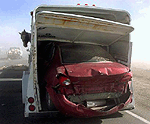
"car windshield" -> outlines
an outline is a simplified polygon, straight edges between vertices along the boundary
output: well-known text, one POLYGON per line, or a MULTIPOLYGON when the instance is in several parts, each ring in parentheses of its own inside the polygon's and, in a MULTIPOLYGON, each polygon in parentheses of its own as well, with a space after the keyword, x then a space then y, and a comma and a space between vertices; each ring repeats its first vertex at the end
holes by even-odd
POLYGON ((68 45, 60 45, 61 52, 62 62, 65 63, 75 63, 92 62, 103 62, 110 61, 115 62, 114 58, 106 51, 101 47, 100 46, 85 44, 68 44, 70 45, 66 44, 68 45))

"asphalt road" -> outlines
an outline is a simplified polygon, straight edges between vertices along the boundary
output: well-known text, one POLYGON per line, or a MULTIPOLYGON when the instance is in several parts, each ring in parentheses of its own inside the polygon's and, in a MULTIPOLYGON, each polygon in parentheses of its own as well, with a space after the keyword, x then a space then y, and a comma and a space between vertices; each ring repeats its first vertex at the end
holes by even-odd
POLYGON ((38 117, 34 118, 24 118, 23 113, 23 107, 21 95, 21 81, 0 81, 0 124, 49 124, 91 124, 110 124, 110 123, 114 124, 118 123, 119 124, 145 124, 142 120, 133 116, 129 114, 124 111, 122 111, 112 115, 104 117, 86 118, 63 118, 59 117, 51 118, 42 118, 38 117))
POLYGON ((8 66, 20 64, 27 65, 28 63, 27 59, 26 58, 16 59, 13 60, 5 58, 1 59, 0 57, 0 67, 6 66, 7 67, 8 66))
POLYGON ((121 111, 112 115, 107 116, 103 117, 87 118, 64 118, 59 117, 51 118, 42 118, 38 117, 34 118, 24 118, 24 113, 21 95, 21 90, 22 92, 21 85, 21 81, 9 81, 5 79, 3 82, 1 77, 0 80, 0 124, 51 124, 102 124, 117 124, 141 124, 150 123, 150 95, 149 97, 150 91, 150 82, 149 84, 150 78, 150 71, 136 68, 132 69, 134 76, 133 80, 134 84, 135 102, 136 107, 134 110, 128 111, 121 111))

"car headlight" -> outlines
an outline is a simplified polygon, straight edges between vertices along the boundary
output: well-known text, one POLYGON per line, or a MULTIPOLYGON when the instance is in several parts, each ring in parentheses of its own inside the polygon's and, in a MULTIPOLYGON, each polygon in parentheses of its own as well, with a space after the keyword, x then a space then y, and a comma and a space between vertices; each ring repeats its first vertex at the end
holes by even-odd
POLYGON ((59 84, 63 86, 66 86, 71 84, 71 82, 69 78, 62 74, 58 75, 57 74, 57 78, 59 79, 59 84))

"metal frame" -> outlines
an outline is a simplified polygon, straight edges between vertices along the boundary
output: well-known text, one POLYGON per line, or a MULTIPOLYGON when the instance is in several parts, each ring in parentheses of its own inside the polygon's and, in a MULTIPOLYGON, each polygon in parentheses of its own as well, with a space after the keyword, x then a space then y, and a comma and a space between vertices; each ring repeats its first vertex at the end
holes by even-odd
MULTIPOLYGON (((37 46, 36 48, 37 44, 37 28, 35 24, 35 12, 34 10, 33 15, 31 22, 31 47, 30 51, 29 64, 29 71, 30 73, 28 77, 28 83, 26 84, 27 86, 27 90, 25 102, 25 114, 24 112, 25 117, 29 117, 29 114, 32 113, 39 113, 39 112, 41 109, 40 97, 38 81, 37 72, 37 46), (33 97, 35 101, 31 104, 35 106, 35 110, 34 111, 30 111, 29 108, 30 102, 29 104, 28 99, 29 97, 33 97)), ((24 81, 23 83, 25 83, 24 81)))

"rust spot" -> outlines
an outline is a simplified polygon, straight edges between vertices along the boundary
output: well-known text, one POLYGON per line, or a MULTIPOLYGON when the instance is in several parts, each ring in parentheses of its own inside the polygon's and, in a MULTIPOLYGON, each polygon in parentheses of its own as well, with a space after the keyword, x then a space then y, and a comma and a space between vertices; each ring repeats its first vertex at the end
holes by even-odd
POLYGON ((44 17, 46 19, 50 19, 48 17, 44 17))

